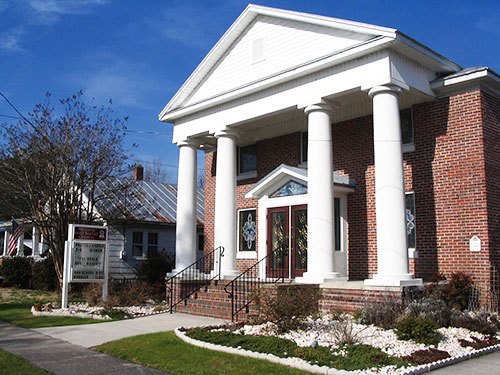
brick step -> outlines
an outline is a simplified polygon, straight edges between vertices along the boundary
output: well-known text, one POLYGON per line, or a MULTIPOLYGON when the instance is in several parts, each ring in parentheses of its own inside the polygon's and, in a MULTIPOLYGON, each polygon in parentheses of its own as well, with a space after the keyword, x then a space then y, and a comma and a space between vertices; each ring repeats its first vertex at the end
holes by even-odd
MULTIPOLYGON (((182 313, 186 313, 192 315, 213 317, 222 319, 231 320, 231 310, 221 309, 215 309, 204 307, 196 307, 190 306, 178 305, 175 310, 175 312, 182 313)), ((244 321, 251 317, 258 315, 251 312, 248 314, 243 311, 237 314, 235 318, 236 321, 244 321)))

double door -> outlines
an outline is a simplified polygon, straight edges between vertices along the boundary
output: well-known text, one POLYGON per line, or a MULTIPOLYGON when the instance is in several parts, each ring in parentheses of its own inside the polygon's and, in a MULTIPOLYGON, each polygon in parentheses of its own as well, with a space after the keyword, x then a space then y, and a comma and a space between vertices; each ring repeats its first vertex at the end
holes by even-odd
POLYGON ((268 236, 267 243, 268 254, 273 253, 268 257, 267 270, 267 277, 278 277, 282 275, 287 278, 293 278, 301 276, 307 269, 307 205, 297 205, 295 206, 289 206, 269 208, 267 217, 268 223, 268 236))

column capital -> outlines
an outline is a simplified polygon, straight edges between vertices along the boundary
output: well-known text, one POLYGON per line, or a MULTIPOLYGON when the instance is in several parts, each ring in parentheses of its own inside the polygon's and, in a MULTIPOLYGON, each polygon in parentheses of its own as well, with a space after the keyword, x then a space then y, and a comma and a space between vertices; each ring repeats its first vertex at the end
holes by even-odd
POLYGON ((192 139, 188 138, 187 139, 177 142, 177 146, 179 147, 183 147, 186 146, 198 148, 200 147, 200 143, 192 139))
POLYGON ((336 109, 340 107, 339 103, 333 101, 329 101, 322 99, 322 100, 316 103, 311 104, 304 107, 304 111, 306 115, 307 115, 312 112, 318 111, 327 112, 330 114, 332 113, 334 109, 336 109))
POLYGON ((218 131, 215 132, 214 135, 216 138, 227 137, 235 138, 239 135, 238 131, 237 131, 233 129, 228 128, 218 131))
POLYGON ((389 92, 395 93, 395 94, 399 95, 403 90, 404 89, 399 86, 393 85, 384 85, 380 86, 375 86, 369 89, 368 92, 369 97, 373 98, 376 95, 380 93, 389 92))

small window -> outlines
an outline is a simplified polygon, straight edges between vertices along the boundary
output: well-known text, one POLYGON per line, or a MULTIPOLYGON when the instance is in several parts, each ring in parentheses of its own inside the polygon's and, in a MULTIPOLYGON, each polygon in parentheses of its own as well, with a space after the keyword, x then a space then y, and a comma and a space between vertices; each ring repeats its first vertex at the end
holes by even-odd
POLYGON ((239 231, 239 251, 256 251, 256 212, 255 208, 250 210, 243 210, 239 211, 238 219, 239 223, 238 225, 239 231))
POLYGON ((158 233, 148 233, 148 254, 151 253, 151 254, 159 252, 158 251, 158 233))
POLYGON ((413 126, 412 117, 412 113, 411 108, 410 108, 400 111, 401 130, 402 134, 402 144, 405 145, 412 145, 414 142, 413 126))
POLYGON ((405 197, 405 204, 406 208, 405 211, 406 222, 407 236, 407 242, 408 248, 412 249, 416 249, 416 236, 415 207, 414 192, 406 192, 405 197))
POLYGON ((340 198, 334 198, 334 221, 335 229, 334 227, 335 243, 335 250, 337 251, 341 251, 341 226, 340 205, 340 198))
POLYGON ((307 163, 308 149, 308 132, 302 132, 301 135, 301 163, 307 163))
POLYGON ((143 255, 143 233, 141 232, 133 232, 132 239, 132 256, 137 257, 142 257, 143 255))
POLYGON ((252 145, 245 146, 239 148, 238 167, 238 173, 241 174, 249 173, 257 171, 257 143, 252 145))

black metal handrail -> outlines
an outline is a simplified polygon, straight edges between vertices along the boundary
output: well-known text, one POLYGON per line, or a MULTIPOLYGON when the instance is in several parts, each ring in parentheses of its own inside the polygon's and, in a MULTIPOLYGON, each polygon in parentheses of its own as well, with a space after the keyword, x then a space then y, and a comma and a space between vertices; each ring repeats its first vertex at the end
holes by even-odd
POLYGON ((257 297, 255 291, 259 290, 263 284, 285 282, 286 269, 287 265, 285 262, 286 254, 286 250, 279 248, 264 257, 225 285, 224 289, 231 299, 231 307, 232 321, 234 321, 238 313, 245 309, 248 314, 250 305, 257 297), (273 268, 273 263, 281 265, 281 268, 273 268), (263 265, 266 265, 267 270, 264 272, 263 265))
POLYGON ((221 260, 225 249, 221 246, 206 254, 202 257, 198 259, 190 265, 166 280, 166 287, 167 301, 169 305, 169 310, 171 314, 175 307, 180 303, 187 300, 190 296, 199 291, 201 288, 206 287, 215 279, 220 279, 221 269, 221 260))

